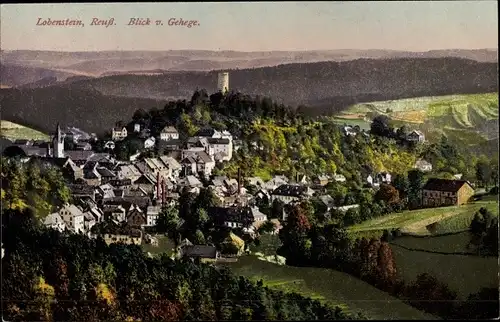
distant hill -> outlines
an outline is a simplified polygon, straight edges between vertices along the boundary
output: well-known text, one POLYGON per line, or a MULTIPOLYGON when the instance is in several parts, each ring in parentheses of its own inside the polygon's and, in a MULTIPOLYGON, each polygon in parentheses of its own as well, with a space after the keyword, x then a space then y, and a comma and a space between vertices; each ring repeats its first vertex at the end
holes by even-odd
POLYGON ((53 80, 65 80, 69 77, 76 75, 74 73, 60 71, 44 68, 18 65, 0 64, 0 77, 2 85, 6 85, 10 87, 13 87, 21 85, 34 84, 38 83, 39 86, 43 86, 48 79, 53 80))
POLYGON ((105 96, 97 91, 72 88, 48 87, 33 89, 0 89, 0 104, 2 108, 2 118, 14 122, 47 132, 53 131, 58 121, 65 126, 74 126, 89 132, 102 134, 110 129, 117 121, 130 119, 135 111, 140 108, 147 110, 154 108, 163 108, 166 102, 149 99, 105 96))
MULTIPOLYGON (((354 103, 380 100, 461 93, 478 93, 495 91, 498 86, 497 73, 498 63, 480 63, 475 61, 456 58, 417 59, 402 58, 381 60, 371 59, 364 59, 342 62, 324 62, 301 64, 290 64, 252 69, 230 70, 230 88, 251 95, 267 96, 287 104, 295 106, 302 104, 321 107, 335 111, 339 110, 354 103)), ((216 92, 217 72, 167 72, 157 75, 117 75, 74 82, 67 86, 78 88, 93 88, 107 95, 164 99, 168 97, 181 97, 190 98, 194 89, 203 88, 210 92, 216 92)))
MULTIPOLYGON (((424 52, 415 52, 388 50, 364 50, 346 49, 343 50, 287 51, 252 52, 220 51, 190 50, 154 51, 114 51, 92 52, 66 52, 18 50, 1 52, 1 65, 13 65, 62 71, 74 74, 94 77, 130 71, 151 70, 157 69, 175 71, 207 71, 219 69, 237 69, 256 68, 294 63, 304 63, 326 61, 345 61, 363 58, 370 59, 409 58, 436 58, 451 57, 469 59, 481 62, 497 62, 497 49, 461 50, 439 50, 424 52)), ((20 79, 13 86, 27 84, 20 79)), ((28 83, 33 83, 39 79, 30 79, 28 83)), ((3 72, 0 75, 3 79, 3 72)))
MULTIPOLYGON (((334 114, 356 103, 426 96, 494 92, 498 89, 497 63, 481 63, 470 60, 455 58, 417 59, 364 59, 342 62, 325 62, 302 64, 291 64, 253 69, 230 70, 230 88, 252 96, 266 96, 291 106, 308 105, 302 111, 310 115, 334 114)), ((114 125, 116 121, 129 119, 136 109, 163 108, 167 100, 184 98, 190 99, 195 89, 205 88, 210 94, 216 92, 217 72, 179 72, 168 71, 158 75, 121 75, 68 81, 43 88, 29 89, 0 89, 0 99, 3 119, 50 130, 58 120, 69 126, 75 126, 89 132, 101 133, 114 125)))

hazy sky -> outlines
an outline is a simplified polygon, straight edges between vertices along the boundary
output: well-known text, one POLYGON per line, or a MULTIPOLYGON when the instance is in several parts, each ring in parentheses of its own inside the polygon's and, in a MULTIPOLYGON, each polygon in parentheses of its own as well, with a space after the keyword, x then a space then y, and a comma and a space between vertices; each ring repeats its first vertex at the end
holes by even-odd
POLYGON ((230 3, 152 3, 130 4, 115 3, 105 4, 14 4, 1 6, 0 47, 5 50, 25 49, 77 51, 106 50, 155 50, 188 49, 251 51, 333 49, 391 49, 421 51, 457 48, 469 49, 498 47, 497 1, 361 2, 330 2, 230 3), (84 27, 36 26, 38 18, 57 20, 69 18, 82 20, 84 27), (198 20, 200 25, 195 27, 167 26, 169 18, 181 18, 185 20, 198 20), (90 25, 93 18, 108 19, 114 17, 116 25, 107 27, 90 25), (127 26, 130 18, 151 18, 152 26, 127 26), (154 26, 154 20, 162 19, 163 26, 154 26))

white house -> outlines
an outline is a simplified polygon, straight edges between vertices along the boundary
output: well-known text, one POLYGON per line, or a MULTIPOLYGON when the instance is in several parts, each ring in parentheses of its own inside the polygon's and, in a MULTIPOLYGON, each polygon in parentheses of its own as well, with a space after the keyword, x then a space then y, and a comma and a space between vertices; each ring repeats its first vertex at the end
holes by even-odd
POLYGON ((425 141, 425 137, 423 133, 417 130, 413 130, 412 132, 407 135, 407 139, 408 141, 417 142, 423 142, 425 141))
POLYGON ((128 134, 126 128, 124 127, 114 127, 112 130, 112 140, 116 141, 118 140, 122 140, 127 137, 128 134))
POLYGON ((114 220, 118 222, 124 222, 126 219, 126 210, 120 205, 117 206, 113 205, 108 205, 104 207, 104 215, 105 219, 110 220, 114 220))
POLYGON ((215 167, 215 162, 206 152, 202 151, 202 152, 197 153, 196 162, 197 173, 202 173, 206 176, 210 176, 212 172, 215 167))
POLYGON ((149 206, 147 207, 146 218, 146 226, 154 226, 158 223, 157 222, 161 208, 160 206, 149 206))
POLYGON ((155 145, 156 139, 153 137, 151 137, 147 139, 144 142, 144 148, 146 149, 150 149, 154 147, 155 145))
POLYGON ((345 126, 344 128, 343 126, 343 131, 346 136, 356 136, 357 134, 357 132, 350 126, 345 126))
POLYGON ((166 126, 160 133, 160 140, 166 141, 179 139, 179 134, 177 130, 174 127, 170 126, 166 126))
POLYGON ((134 126, 134 132, 139 133, 141 130, 141 125, 137 123, 135 123, 134 126))
POLYGON ((167 156, 160 156, 159 159, 165 164, 167 169, 168 169, 168 177, 173 178, 173 179, 178 178, 182 169, 182 167, 180 163, 174 158, 167 156))
POLYGON ((112 141, 108 141, 104 144, 104 148, 106 149, 110 149, 113 150, 115 147, 115 143, 112 141))
POLYGON ((336 174, 333 176, 333 180, 337 182, 346 182, 346 179, 344 175, 340 174, 336 174))
POLYGON ((80 208, 72 204, 65 204, 58 212, 64 221, 66 225, 66 227, 76 233, 83 233, 85 230, 84 219, 84 215, 80 208))
POLYGON ((50 214, 45 218, 44 223, 44 225, 48 228, 52 228, 57 230, 61 232, 65 230, 66 226, 66 225, 63 219, 58 212, 50 214))
POLYGON ((419 171, 427 172, 432 171, 432 164, 425 160, 417 160, 415 163, 414 168, 421 170, 419 171))
POLYGON ((233 151, 233 147, 232 140, 231 140, 227 138, 208 138, 207 140, 210 146, 210 150, 213 155, 221 155, 220 159, 223 161, 227 161, 231 160, 233 151))

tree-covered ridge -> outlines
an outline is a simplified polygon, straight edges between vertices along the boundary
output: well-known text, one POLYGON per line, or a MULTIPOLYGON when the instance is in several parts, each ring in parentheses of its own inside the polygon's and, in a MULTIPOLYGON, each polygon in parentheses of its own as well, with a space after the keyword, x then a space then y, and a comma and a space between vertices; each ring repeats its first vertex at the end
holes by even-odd
POLYGON ((106 245, 102 239, 90 239, 82 235, 66 235, 59 232, 38 227, 29 212, 10 211, 2 214, 2 240, 6 253, 2 261, 2 303, 4 318, 8 320, 31 320, 98 321, 107 320, 120 321, 187 320, 324 320, 353 319, 338 308, 332 308, 293 293, 277 292, 264 287, 261 282, 255 284, 244 278, 233 276, 228 269, 219 269, 203 264, 195 264, 189 261, 173 261, 165 255, 153 258, 146 256, 139 246, 127 246, 120 244, 106 245))

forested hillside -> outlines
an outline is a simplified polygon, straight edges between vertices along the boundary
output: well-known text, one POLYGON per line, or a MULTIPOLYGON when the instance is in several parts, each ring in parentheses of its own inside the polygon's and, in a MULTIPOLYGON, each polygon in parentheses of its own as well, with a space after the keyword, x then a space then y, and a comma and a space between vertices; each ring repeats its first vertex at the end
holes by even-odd
MULTIPOLYGON (((291 64, 251 69, 230 70, 230 88, 251 95, 267 96, 284 103, 296 106, 300 104, 337 106, 339 98, 349 96, 355 102, 367 96, 371 96, 371 100, 393 99, 398 98, 462 93, 494 92, 498 86, 497 75, 497 63, 480 63, 469 60, 453 58, 439 58, 435 59, 387 59, 383 60, 363 59, 341 62, 326 62, 291 64)), ((172 96, 181 96, 189 98, 194 88, 203 88, 212 93, 216 90, 217 72, 170 72, 164 75, 147 76, 133 75, 112 76, 76 82, 71 85, 86 88, 90 86, 107 95, 114 95, 162 99, 172 96)))
MULTIPOLYGON (((234 90, 256 97, 271 97, 275 100, 295 107, 305 104, 309 107, 301 107, 301 112, 310 115, 323 115, 338 112, 355 103, 399 98, 463 93, 479 93, 495 91, 498 86, 497 75, 497 63, 480 63, 470 60, 450 58, 433 59, 401 59, 379 60, 360 59, 354 61, 280 65, 281 66, 230 71, 230 87, 234 90)), ((217 72, 169 72, 162 75, 121 75, 73 81, 38 89, 0 89, 0 101, 2 105, 2 118, 47 131, 58 122, 81 128, 87 131, 101 133, 115 124, 117 114, 125 118, 139 108, 147 110, 164 106, 166 99, 190 98, 194 89, 203 88, 210 92, 215 92, 217 72)))
POLYGON ((148 99, 106 96, 95 90, 89 89, 48 87, 35 89, 0 89, 0 104, 2 108, 2 119, 29 126, 46 133, 52 133, 57 123, 67 126, 74 126, 89 132, 93 132, 101 134, 113 127, 117 120, 130 118, 135 110, 140 109, 162 108, 167 102, 148 99))
POLYGON ((7 321, 161 321, 194 320, 336 320, 354 319, 337 308, 328 307, 315 300, 308 299, 296 294, 273 291, 259 283, 255 284, 242 277, 236 277, 227 269, 216 269, 205 264, 197 265, 189 261, 177 263, 165 255, 153 258, 147 256, 139 246, 128 246, 121 244, 106 245, 102 239, 91 239, 82 235, 69 235, 39 227, 29 212, 10 211, 2 213, 2 242, 6 252, 2 262, 2 316, 7 321))

